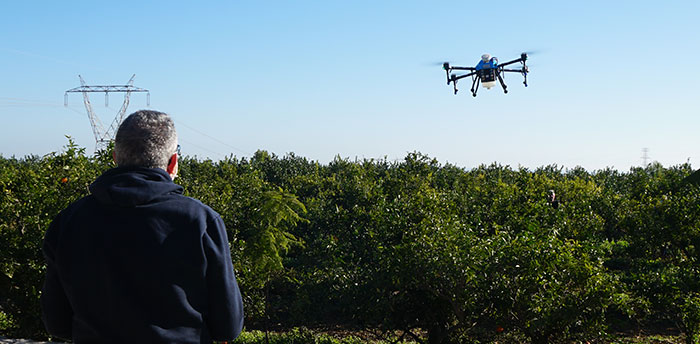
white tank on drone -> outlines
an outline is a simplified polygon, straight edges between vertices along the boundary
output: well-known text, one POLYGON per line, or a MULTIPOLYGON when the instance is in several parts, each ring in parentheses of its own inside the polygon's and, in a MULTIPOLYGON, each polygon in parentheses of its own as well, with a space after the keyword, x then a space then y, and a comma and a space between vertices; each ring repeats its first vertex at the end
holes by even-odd
POLYGON ((489 89, 495 86, 496 85, 496 81, 491 81, 487 82, 484 82, 481 84, 484 88, 489 89))
MULTIPOLYGON (((489 89, 497 85, 495 79, 494 81, 490 81, 482 82, 482 84, 481 84, 484 88, 489 89)), ((488 54, 483 54, 481 57, 481 59, 484 64, 489 63, 491 59, 491 55, 487 53, 488 54)))

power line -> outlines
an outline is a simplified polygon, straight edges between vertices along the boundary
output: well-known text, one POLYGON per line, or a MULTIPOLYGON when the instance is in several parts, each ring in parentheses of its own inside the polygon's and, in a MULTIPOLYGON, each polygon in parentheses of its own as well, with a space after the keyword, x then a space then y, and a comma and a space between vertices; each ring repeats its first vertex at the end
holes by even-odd
POLYGON ((176 122, 201 135, 211 139, 220 143, 239 152, 248 155, 252 155, 248 152, 243 150, 229 144, 219 139, 200 131, 186 124, 179 120, 176 120, 176 122))
POLYGON ((227 155, 214 151, 210 149, 193 143, 187 140, 184 140, 180 138, 178 140, 183 142, 190 146, 192 146, 215 154, 220 156, 221 157, 226 157, 227 155))
MULTIPOLYGON (((73 107, 67 105, 44 100, 31 99, 11 97, 0 97, 0 107, 63 107, 74 112, 77 116, 84 117, 85 113, 73 107)), ((178 125, 181 125, 193 131, 198 134, 206 137, 240 153, 247 155, 252 155, 251 153, 230 144, 222 140, 212 136, 185 123, 171 116, 178 125)), ((228 156, 228 155, 194 143, 186 140, 181 140, 188 145, 217 155, 217 156, 224 157, 228 156)), ((116 111, 117 110, 108 105, 106 106, 109 110, 116 111)), ((98 92, 93 89, 89 92, 98 92)), ((99 92, 105 92, 103 89, 99 92)), ((72 91, 76 93, 81 91, 72 91)))
POLYGON ((0 107, 57 107, 55 108, 63 107, 68 109, 74 112, 81 117, 85 114, 75 108, 58 103, 54 103, 50 101, 20 98, 0 97, 0 107))
POLYGON ((98 67, 91 65, 87 66, 84 64, 77 64, 66 61, 52 57, 31 52, 8 48, 0 48, 0 51, 3 51, 21 55, 29 56, 29 57, 41 59, 64 65, 82 69, 89 67, 89 69, 103 71, 106 69, 98 67))
POLYGON ((80 111, 72 107, 68 106, 69 107, 65 107, 70 110, 71 110, 77 114, 81 116, 79 117, 83 117, 83 113, 80 111))
POLYGON ((44 100, 28 99, 22 98, 0 97, 0 106, 39 106, 54 107, 58 107, 62 106, 58 103, 56 103, 49 101, 44 100))

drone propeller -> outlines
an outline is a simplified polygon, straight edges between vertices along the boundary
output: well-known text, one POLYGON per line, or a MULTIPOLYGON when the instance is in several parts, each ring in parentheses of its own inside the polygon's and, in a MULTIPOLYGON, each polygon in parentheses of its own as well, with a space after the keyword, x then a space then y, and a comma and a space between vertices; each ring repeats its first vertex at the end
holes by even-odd
POLYGON ((430 62, 429 65, 434 66, 441 66, 445 63, 449 63, 451 66, 452 62, 448 60, 442 60, 444 61, 440 61, 430 62))
POLYGON ((537 49, 533 50, 528 50, 519 52, 522 54, 526 54, 528 56, 535 55, 539 55, 543 53, 544 51, 541 49, 537 49))
POLYGON ((521 52, 521 57, 525 57, 525 59, 529 59, 527 58, 533 55, 538 55, 542 53, 543 51, 540 49, 536 50, 532 50, 526 51, 521 52))
POLYGON ((429 64, 432 66, 441 66, 443 70, 448 71, 452 65, 450 62, 444 61, 446 62, 434 62, 429 64))

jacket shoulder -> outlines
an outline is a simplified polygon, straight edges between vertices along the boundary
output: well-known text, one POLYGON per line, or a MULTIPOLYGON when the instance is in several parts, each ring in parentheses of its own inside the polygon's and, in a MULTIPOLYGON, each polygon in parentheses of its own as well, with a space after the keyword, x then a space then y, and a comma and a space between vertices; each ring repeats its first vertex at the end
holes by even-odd
POLYGON ((185 208, 198 210, 207 214, 208 215, 216 217, 220 217, 220 214, 214 210, 209 206, 198 199, 191 197, 178 194, 174 196, 179 203, 180 201, 185 208))

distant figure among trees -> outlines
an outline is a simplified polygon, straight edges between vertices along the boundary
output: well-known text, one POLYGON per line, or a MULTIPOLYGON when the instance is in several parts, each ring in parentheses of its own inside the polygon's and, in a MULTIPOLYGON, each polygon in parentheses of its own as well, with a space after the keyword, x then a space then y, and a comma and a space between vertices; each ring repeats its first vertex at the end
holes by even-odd
POLYGON ((179 147, 173 121, 166 113, 142 110, 132 114, 123 121, 116 135, 113 157, 118 166, 105 172, 89 186, 90 194, 67 207, 54 220, 46 233, 43 249, 47 263, 46 278, 41 299, 44 325, 50 334, 76 342, 147 343, 171 342, 184 343, 201 343, 234 340, 243 327, 243 305, 232 264, 228 239, 220 215, 199 201, 182 195, 184 189, 173 182, 178 170, 179 147))
POLYGON ((559 200, 556 199, 556 195, 554 190, 549 190, 548 199, 548 201, 554 209, 558 209, 559 204, 559 200))

